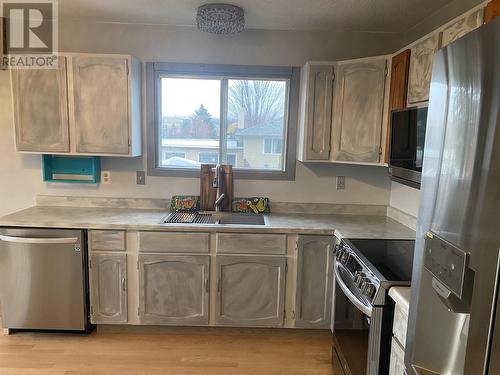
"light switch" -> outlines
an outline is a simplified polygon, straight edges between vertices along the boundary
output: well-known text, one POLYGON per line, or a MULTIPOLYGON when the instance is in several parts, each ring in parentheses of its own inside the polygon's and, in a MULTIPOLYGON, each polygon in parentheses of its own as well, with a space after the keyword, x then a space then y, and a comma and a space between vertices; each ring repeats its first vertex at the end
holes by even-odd
POLYGON ((136 174, 136 184, 139 185, 145 185, 145 180, 146 176, 145 175, 145 171, 137 171, 136 174))

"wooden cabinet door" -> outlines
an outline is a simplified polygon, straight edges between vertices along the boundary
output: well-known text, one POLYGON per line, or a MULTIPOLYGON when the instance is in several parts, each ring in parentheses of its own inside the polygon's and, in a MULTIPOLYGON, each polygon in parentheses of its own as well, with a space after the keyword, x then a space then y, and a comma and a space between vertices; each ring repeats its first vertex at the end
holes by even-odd
POLYGON ((333 241, 332 237, 326 236, 300 236, 298 246, 297 271, 295 313, 295 326, 306 328, 329 328, 331 316, 332 282, 333 268, 332 251, 333 241))
POLYGON ((307 94, 307 102, 305 112, 305 118, 304 122, 306 138, 305 152, 307 160, 329 160, 330 156, 330 145, 332 106, 334 71, 333 66, 327 65, 311 65, 309 68, 307 94))
POLYGON ((500 0, 491 0, 487 5, 484 12, 484 23, 488 23, 492 21, 495 18, 500 15, 500 0))
POLYGON ((127 313, 127 263, 125 254, 115 254, 93 253, 90 258, 90 289, 91 317, 92 323, 98 324, 121 323, 126 323, 128 318, 127 313))
POLYGON ((75 145, 76 153, 101 154, 129 154, 129 95, 128 58, 118 57, 75 56, 71 58, 70 91, 70 118, 75 145))
POLYGON ((435 34, 413 46, 411 50, 410 68, 408 88, 408 103, 413 104, 426 101, 428 100, 432 73, 432 62, 435 51, 438 49, 439 39, 439 34, 435 32, 435 34))
POLYGON ((142 323, 157 324, 188 325, 208 325, 209 281, 209 255, 184 256, 160 254, 141 255, 139 257, 139 317, 142 323))
POLYGON ((217 325, 238 326, 268 326, 279 327, 283 325, 284 313, 284 301, 286 257, 258 256, 217 256, 217 298, 215 319, 217 325))
POLYGON ((483 24, 483 9, 480 9, 460 19, 447 27, 442 31, 441 36, 441 48, 449 44, 463 36, 479 27, 483 24))
POLYGON ((22 70, 11 70, 13 97, 16 147, 17 151, 53 153, 65 153, 70 151, 67 99, 66 64, 66 58, 60 57, 58 69, 22 70))
POLYGON ((340 62, 337 69, 334 98, 332 146, 332 161, 379 163, 380 159, 381 139, 387 62, 385 58, 374 59, 356 62, 340 62))
POLYGON ((386 142, 386 154, 385 161, 389 162, 390 143, 392 123, 391 124, 392 117, 391 113, 392 111, 406 108, 407 102, 408 82, 411 51, 408 49, 392 57, 391 68, 390 88, 389 99, 389 126, 387 127, 386 142))

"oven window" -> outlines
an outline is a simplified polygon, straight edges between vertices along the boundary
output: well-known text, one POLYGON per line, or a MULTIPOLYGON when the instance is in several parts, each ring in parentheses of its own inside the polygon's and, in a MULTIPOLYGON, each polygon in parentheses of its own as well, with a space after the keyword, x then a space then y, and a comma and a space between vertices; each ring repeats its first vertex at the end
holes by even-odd
POLYGON ((366 374, 367 366, 367 360, 369 337, 369 323, 368 318, 349 301, 340 288, 336 287, 335 294, 334 334, 340 350, 342 359, 349 368, 353 375, 366 374))

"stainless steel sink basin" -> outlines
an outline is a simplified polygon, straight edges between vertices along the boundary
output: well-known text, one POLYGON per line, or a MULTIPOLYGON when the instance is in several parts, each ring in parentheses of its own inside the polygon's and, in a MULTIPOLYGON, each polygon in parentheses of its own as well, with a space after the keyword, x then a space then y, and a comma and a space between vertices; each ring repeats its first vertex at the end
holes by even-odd
POLYGON ((267 217, 263 215, 257 214, 235 213, 213 213, 212 216, 216 224, 225 225, 267 225, 267 217))
POLYGON ((240 225, 263 226, 268 225, 268 218, 266 215, 246 213, 220 212, 210 211, 209 212, 189 213, 172 213, 162 219, 161 224, 187 224, 224 225, 240 225))

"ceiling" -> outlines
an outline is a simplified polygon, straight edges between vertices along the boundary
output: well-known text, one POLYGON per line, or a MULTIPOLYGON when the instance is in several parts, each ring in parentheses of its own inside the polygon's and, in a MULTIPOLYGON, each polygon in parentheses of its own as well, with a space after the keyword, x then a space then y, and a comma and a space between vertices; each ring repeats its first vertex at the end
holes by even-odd
MULTIPOLYGON (((254 29, 345 31, 400 33, 414 26, 439 9, 452 1, 448 0, 228 0, 228 3, 241 6, 245 10, 247 28, 254 29)), ((70 19, 84 19, 101 22, 108 22, 186 26, 194 26, 197 6, 211 1, 189 0, 59 0, 59 17, 70 19)))

